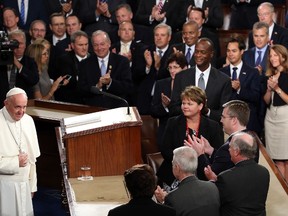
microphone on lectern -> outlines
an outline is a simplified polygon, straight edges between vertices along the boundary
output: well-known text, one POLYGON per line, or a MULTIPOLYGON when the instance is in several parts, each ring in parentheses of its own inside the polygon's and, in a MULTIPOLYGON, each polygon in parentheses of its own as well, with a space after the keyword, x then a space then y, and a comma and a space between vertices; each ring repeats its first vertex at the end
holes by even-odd
POLYGON ((123 101, 126 104, 127 108, 127 115, 130 115, 130 110, 128 102, 123 98, 113 94, 105 92, 106 91, 101 91, 95 86, 91 86, 91 87, 90 91, 94 94, 103 95, 114 99, 123 101))

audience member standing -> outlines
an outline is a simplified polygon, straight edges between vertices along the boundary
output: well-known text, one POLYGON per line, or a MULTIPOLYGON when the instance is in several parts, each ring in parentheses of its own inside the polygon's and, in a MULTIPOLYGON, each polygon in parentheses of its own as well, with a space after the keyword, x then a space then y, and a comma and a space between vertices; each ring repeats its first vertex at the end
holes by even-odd
POLYGON ((5 28, 5 30, 8 34, 14 31, 19 29, 18 24, 19 20, 19 16, 16 10, 13 8, 12 8, 7 7, 3 9, 3 25, 5 28))
POLYGON ((41 20, 35 20, 31 23, 29 31, 29 37, 26 42, 27 45, 31 44, 37 39, 44 39, 46 35, 46 24, 41 20))
POLYGON ((287 142, 288 120, 288 114, 287 116, 288 108, 288 51, 284 46, 280 45, 274 45, 270 47, 270 52, 266 75, 268 77, 267 86, 267 90, 264 96, 264 99, 268 107, 265 118, 265 140, 267 151, 272 159, 275 161, 276 165, 287 182, 288 182, 288 147, 287 142))
POLYGON ((231 81, 229 77, 211 66, 211 60, 214 54, 213 43, 207 38, 200 38, 197 42, 195 48, 194 54, 194 58, 196 66, 188 69, 179 73, 175 76, 174 87, 172 93, 172 97, 171 102, 169 108, 171 115, 176 115, 181 113, 180 104, 181 106, 181 101, 180 97, 181 93, 185 88, 186 86, 193 85, 197 86, 205 90, 207 97, 207 106, 206 115, 219 123, 222 111, 222 105, 227 102, 230 98, 232 92, 231 81))
POLYGON ((13 88, 6 94, 5 106, 0 111, 0 153, 1 157, 0 164, 0 215, 26 216, 34 215, 33 213, 32 198, 37 189, 36 158, 40 156, 40 152, 38 142, 36 130, 33 120, 29 115, 25 114, 27 105, 27 96, 24 90, 17 88, 13 88))
POLYGON ((165 196, 166 193, 158 187, 155 193, 156 197, 162 201, 164 195, 164 204, 170 206, 176 210, 176 216, 190 216, 194 215, 211 216, 219 216, 220 201, 218 189, 212 182, 204 181, 199 180, 196 176, 197 162, 197 153, 192 149, 188 147, 184 146, 182 147, 176 148, 173 152, 172 168, 173 174, 178 181, 180 182, 178 188, 172 191, 165 196))
POLYGON ((141 216, 149 216, 147 215, 156 216, 160 215, 171 216, 176 216, 175 210, 167 206, 155 203, 152 199, 156 186, 156 180, 152 168, 146 164, 138 164, 125 171, 124 175, 125 183, 131 197, 131 200, 126 204, 121 205, 109 211, 108 216, 130 216, 134 215, 141 216))
MULTIPOLYGON (((259 215, 263 216, 266 215, 266 202, 269 185, 269 178, 270 180, 269 172, 266 168, 256 163, 254 159, 257 149, 257 144, 254 137, 247 133, 239 133, 234 135, 229 145, 229 152, 231 156, 231 159, 236 166, 219 174, 218 177, 214 178, 217 187, 219 191, 221 204, 220 213, 223 216, 236 216, 259 215)), ((205 172, 207 173, 211 173, 211 169, 208 167, 205 172)))

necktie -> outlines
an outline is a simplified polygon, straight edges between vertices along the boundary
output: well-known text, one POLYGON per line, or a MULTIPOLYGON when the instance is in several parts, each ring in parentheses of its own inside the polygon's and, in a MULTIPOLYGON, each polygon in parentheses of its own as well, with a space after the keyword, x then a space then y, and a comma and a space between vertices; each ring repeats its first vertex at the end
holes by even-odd
POLYGON ((121 53, 126 54, 128 53, 128 44, 127 43, 123 43, 122 46, 122 48, 121 53))
POLYGON ((232 80, 237 80, 237 69, 239 68, 236 67, 231 68, 233 69, 232 76, 232 80))
POLYGON ((161 58, 163 57, 163 51, 159 49, 158 51, 160 59, 161 58))
POLYGON ((200 0, 195 0, 194 2, 196 7, 201 8, 202 8, 202 1, 200 0))
POLYGON ((189 47, 187 52, 186 55, 186 59, 188 64, 189 64, 191 57, 191 48, 189 47))
POLYGON ((15 88, 16 76, 16 68, 13 64, 11 67, 10 78, 9 83, 9 87, 11 90, 14 86, 15 88))
POLYGON ((160 14, 163 7, 163 3, 162 0, 160 0, 158 4, 158 8, 159 14, 160 14))
POLYGON ((198 87, 202 89, 203 90, 205 90, 205 84, 204 77, 203 79, 204 74, 202 71, 198 80, 198 87))
POLYGON ((260 65, 261 61, 261 55, 262 51, 257 51, 258 55, 257 60, 256 58, 255 66, 256 66, 260 65))
POLYGON ((23 24, 24 26, 25 24, 25 5, 24 0, 21 0, 20 16, 22 22, 23 24))
POLYGON ((105 64, 105 62, 102 58, 101 63, 101 69, 100 67, 101 72, 101 76, 105 75, 106 73, 106 69, 107 71, 105 64))

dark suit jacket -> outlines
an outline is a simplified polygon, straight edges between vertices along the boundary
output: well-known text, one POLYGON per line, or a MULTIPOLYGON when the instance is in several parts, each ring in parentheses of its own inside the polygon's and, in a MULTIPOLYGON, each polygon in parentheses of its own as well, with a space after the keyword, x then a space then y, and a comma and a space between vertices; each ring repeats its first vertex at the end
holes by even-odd
MULTIPOLYGON (((285 28, 275 23, 274 22, 274 27, 272 32, 271 39, 269 40, 273 41, 273 44, 280 44, 288 48, 288 30, 285 28)), ((249 48, 255 47, 255 46, 253 39, 253 35, 251 31, 249 34, 249 48)))
MULTIPOLYGON (((28 31, 30 26, 31 22, 38 19, 43 20, 46 24, 50 23, 48 21, 48 17, 46 9, 45 9, 43 0, 29 0, 28 8, 28 12, 26 22, 24 25, 20 20, 20 16, 19 18, 19 22, 18 24, 21 29, 28 31)), ((4 7, 10 7, 15 9, 20 15, 20 10, 18 6, 18 1, 16 0, 3 0, 3 3, 4 7)))
POLYGON ((178 188, 168 194, 165 198, 165 205, 170 206, 176 210, 176 215, 187 216, 199 215, 204 216, 218 216, 220 212, 220 199, 218 190, 214 183, 200 180, 195 176, 189 176, 181 181, 178 188))
MULTIPOLYGON (((38 83, 39 79, 38 69, 36 64, 34 60, 31 58, 27 56, 23 56, 23 57, 20 62, 23 66, 20 74, 18 70, 17 70, 15 86, 24 89, 29 99, 33 99, 34 97, 34 93, 33 86, 38 83)), ((7 67, 5 64, 4 66, 0 66, 0 93, 1 99, 0 101, 2 104, 6 97, 6 94, 9 90, 9 85, 7 71, 7 67)))
MULTIPOLYGON (((161 11, 161 13, 166 12, 165 18, 166 17, 167 19, 166 24, 170 26, 173 30, 174 31, 181 30, 182 28, 183 23, 185 22, 186 16, 187 5, 186 0, 166 0, 161 11)), ((156 0, 140 0, 139 6, 135 16, 134 22, 140 24, 150 26, 153 28, 161 22, 159 22, 155 20, 151 23, 150 24, 149 17, 151 15, 152 9, 156 4, 156 0)))
MULTIPOLYGON (((217 28, 221 28, 223 26, 223 22, 224 16, 222 7, 221 0, 204 0, 203 2, 202 9, 204 10, 207 8, 209 8, 208 19, 204 24, 206 27, 214 31, 215 32, 217 28)), ((189 5, 195 6, 194 0, 187 0, 189 1, 189 5)))
MULTIPOLYGON (((59 0, 44 0, 45 7, 48 15, 49 16, 53 13, 57 12, 58 13, 62 12, 62 7, 59 0)), ((71 0, 72 2, 72 9, 74 8, 78 0, 71 0)))
POLYGON ((96 16, 95 12, 96 8, 96 1, 94 0, 78 0, 76 3, 73 14, 74 13, 80 19, 83 25, 82 27, 90 37, 92 33, 97 30, 102 30, 108 33, 109 32, 110 32, 117 27, 113 25, 111 25, 117 23, 115 15, 115 10, 118 5, 127 2, 124 0, 111 0, 107 1, 108 7, 111 14, 111 18, 110 19, 104 16, 100 15, 99 19, 100 20, 96 21, 96 16))
POLYGON ((141 216, 158 216, 162 215, 169 216, 176 216, 176 214, 175 210, 167 206, 155 203, 151 198, 147 197, 148 198, 136 198, 131 200, 126 204, 122 205, 110 210, 108 214, 108 216, 136 216, 134 215, 141 216))
MULTIPOLYGON (((181 52, 185 55, 186 48, 185 45, 186 47, 185 43, 179 43, 171 45, 170 50, 171 54, 173 52, 173 48, 175 48, 181 52)), ((191 67, 195 66, 194 53, 193 53, 191 58, 189 62, 188 63, 190 66, 191 67)), ((178 34, 177 32, 176 34, 178 34)), ((182 36, 182 33, 181 34, 182 36)))
POLYGON ((265 208, 265 204, 267 196, 269 185, 269 172, 264 166, 258 165, 253 159, 247 160, 237 163, 234 167, 219 174, 216 183, 219 191, 221 204, 221 215, 225 216, 232 215, 242 216, 253 215, 262 216, 266 215, 265 208))
MULTIPOLYGON (((260 108, 259 104, 262 99, 261 96, 261 88, 260 77, 257 69, 254 68, 249 66, 243 62, 243 64, 240 72, 239 79, 241 87, 239 94, 233 88, 230 100, 240 100, 244 101, 249 105, 250 111, 250 116, 249 121, 247 127, 248 129, 256 132, 259 134, 262 130, 263 129, 259 121, 259 108, 260 108)), ((230 66, 227 66, 219 70, 229 76, 231 76, 232 72, 230 70, 230 66)))
MULTIPOLYGON (((184 141, 186 138, 186 119, 183 114, 169 119, 167 123, 165 131, 163 137, 163 141, 160 147, 161 152, 164 160, 158 171, 157 176, 163 181, 169 184, 173 183, 174 177, 172 171, 173 150, 179 147, 183 146, 184 141)), ((213 147, 217 149, 223 144, 223 133, 222 129, 218 123, 202 115, 201 118, 198 135, 201 135, 206 138, 213 147)))
POLYGON ((68 74, 72 76, 72 77, 69 82, 70 83, 65 86, 61 86, 55 93, 55 99, 59 101, 82 104, 84 103, 82 99, 81 95, 77 86, 78 81, 79 77, 79 62, 76 56, 74 51, 71 51, 66 53, 59 58, 57 60, 56 67, 55 65, 54 70, 59 72, 59 76, 63 76, 68 74))
POLYGON ((161 93, 165 94, 167 97, 171 98, 171 86, 172 78, 170 77, 171 78, 161 79, 163 80, 158 80, 155 85, 155 89, 152 101, 151 109, 151 113, 152 117, 160 119, 159 120, 159 124, 157 134, 157 143, 160 148, 160 144, 162 141, 162 139, 166 125, 167 121, 169 117, 169 112, 166 111, 162 104, 161 93))
MULTIPOLYGON (((207 106, 210 110, 210 118, 214 120, 219 121, 222 113, 222 105, 230 99, 232 91, 231 82, 229 77, 211 66, 211 69, 207 84, 205 91, 207 96, 207 106)), ((187 86, 191 85, 195 85, 195 81, 196 67, 191 67, 193 68, 188 69, 177 74, 174 81, 174 85, 172 93, 172 97, 171 102, 169 108, 171 115, 176 115, 181 113, 180 107, 181 103, 180 94, 187 86)))
MULTIPOLYGON (((242 58, 245 63, 251 67, 256 67, 255 62, 256 62, 255 57, 256 48, 255 46, 245 51, 242 58)), ((265 75, 267 63, 269 51, 269 46, 268 46, 265 52, 261 62, 260 64, 262 68, 262 74, 265 75)))
MULTIPOLYGON (((108 108, 114 108, 120 106, 125 106, 122 101, 113 99, 100 95, 96 95, 91 92, 91 87, 96 85, 101 77, 101 73, 98 62, 98 58, 94 52, 90 57, 82 61, 79 66, 80 71, 79 76, 78 84, 84 98, 84 102, 88 105, 92 105, 97 106, 108 108)), ((133 87, 131 76, 131 72, 128 59, 127 58, 110 52, 109 57, 107 71, 111 70, 111 74, 112 82, 109 88, 105 85, 103 86, 102 91, 116 95, 127 99, 129 93, 133 87)))

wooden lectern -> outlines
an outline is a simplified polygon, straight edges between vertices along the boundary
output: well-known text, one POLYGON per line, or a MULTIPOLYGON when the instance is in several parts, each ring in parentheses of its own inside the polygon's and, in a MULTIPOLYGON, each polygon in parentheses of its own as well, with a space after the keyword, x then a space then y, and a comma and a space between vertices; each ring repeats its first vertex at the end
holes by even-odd
POLYGON ((80 171, 82 166, 87 166, 91 167, 91 172, 92 176, 104 176, 123 175, 125 170, 138 163, 142 163, 141 152, 141 128, 142 122, 136 107, 130 107, 130 115, 127 114, 127 108, 122 107, 73 117, 65 118, 61 120, 61 133, 63 141, 63 148, 66 152, 67 173, 69 178, 75 178, 80 176, 80 171))

